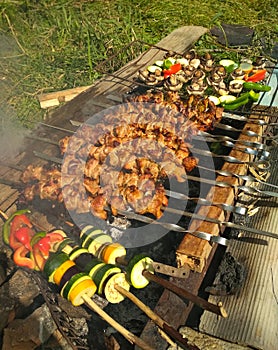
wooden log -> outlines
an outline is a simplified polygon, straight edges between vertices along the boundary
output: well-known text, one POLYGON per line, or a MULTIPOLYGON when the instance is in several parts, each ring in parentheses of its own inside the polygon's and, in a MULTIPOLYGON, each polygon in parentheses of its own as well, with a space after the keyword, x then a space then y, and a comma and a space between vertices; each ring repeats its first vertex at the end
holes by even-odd
POLYGON ((54 92, 41 94, 37 96, 38 99, 40 103, 40 105, 42 109, 46 109, 52 107, 56 107, 60 105, 62 103, 70 101, 78 95, 83 92, 89 89, 92 86, 81 86, 83 87, 78 87, 54 92))
MULTIPOLYGON (((194 272, 201 272, 204 268, 212 248, 212 246, 209 242, 188 234, 186 234, 176 251, 177 262, 178 266, 188 265, 194 272)), ((213 186, 208 193, 207 199, 212 201, 225 203, 229 205, 234 205, 238 192, 236 188, 230 187, 222 188, 224 187, 213 186)), ((246 174, 248 169, 248 165, 244 163, 252 161, 252 156, 234 149, 233 148, 229 155, 235 157, 240 160, 243 164, 225 162, 221 170, 226 170, 238 175, 246 174)), ((220 225, 204 221, 196 220, 192 220, 189 226, 188 230, 199 230, 214 235, 219 235, 225 230, 220 225)), ((230 214, 215 206, 207 207, 202 206, 198 211, 198 214, 223 221, 229 219, 229 215, 230 214)), ((233 185, 238 185, 241 183, 239 179, 235 177, 217 176, 216 181, 222 181, 227 182, 233 185)), ((245 131, 250 130, 262 136, 263 128, 260 126, 255 124, 247 123, 244 128, 245 131)), ((237 140, 260 141, 258 137, 252 137, 242 134, 241 134, 237 140)), ((252 118, 256 118, 256 116, 252 116, 252 118)))

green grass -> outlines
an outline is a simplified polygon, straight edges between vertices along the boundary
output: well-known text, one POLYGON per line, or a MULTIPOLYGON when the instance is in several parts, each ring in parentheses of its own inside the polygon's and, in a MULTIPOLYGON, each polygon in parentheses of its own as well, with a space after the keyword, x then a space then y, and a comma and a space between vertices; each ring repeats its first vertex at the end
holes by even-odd
MULTIPOLYGON (((160 1, 156 0, 148 1, 116 0, 108 1, 49 0, 5 1, 1 0, 0 5, 0 36, 9 36, 12 49, 1 50, 0 62, 1 76, 6 82, 6 92, 2 97, 2 103, 8 102, 15 110, 19 119, 23 122, 27 120, 38 120, 44 117, 45 112, 40 109, 36 96, 40 93, 53 91, 91 84, 99 75, 94 69, 97 64, 116 52, 122 47, 134 39, 141 39, 151 44, 157 42, 177 27, 187 25, 200 25, 209 28, 222 22, 233 24, 247 25, 254 29, 258 38, 264 37, 266 43, 270 48, 278 39, 278 14, 277 1, 273 0, 260 1, 256 0, 239 0, 227 1, 211 0, 203 1, 191 0, 160 1)), ((115 68, 120 66, 138 53, 130 50, 118 57, 115 68)), ((210 37, 200 43, 201 47, 205 46, 215 47, 210 37)))

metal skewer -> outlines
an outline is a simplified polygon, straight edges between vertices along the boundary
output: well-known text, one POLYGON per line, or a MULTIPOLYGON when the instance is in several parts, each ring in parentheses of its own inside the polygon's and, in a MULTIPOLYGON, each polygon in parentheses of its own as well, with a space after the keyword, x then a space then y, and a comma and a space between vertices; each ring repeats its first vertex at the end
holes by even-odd
MULTIPOLYGON (((257 168, 261 166, 265 169, 263 170, 269 169, 270 165, 268 161, 264 159, 261 159, 257 161, 242 161, 238 159, 235 157, 227 155, 222 155, 216 154, 210 151, 197 149, 198 148, 194 148, 193 150, 193 154, 195 154, 212 157, 215 158, 220 158, 227 162, 241 164, 246 164, 251 166, 258 167, 257 168)), ((235 148, 250 155, 256 155, 259 153, 255 150, 249 149, 243 150, 237 147, 235 148)), ((269 153, 265 153, 267 155, 269 156, 269 153)))
MULTIPOLYGON (((236 185, 225 182, 220 181, 216 181, 208 179, 202 179, 198 177, 189 175, 186 175, 185 180, 190 180, 198 182, 202 182, 216 186, 223 187, 231 187, 236 188, 250 194, 258 194, 267 196, 278 197, 278 193, 269 191, 264 191, 250 187, 241 185, 236 185)), ((49 156, 43 153, 35 151, 33 151, 34 155, 40 158, 60 164, 62 164, 63 160, 61 158, 49 156)), ((259 163, 264 165, 266 161, 260 161, 262 162, 257 162, 256 165, 259 163)))
MULTIPOLYGON (((222 155, 216 154, 210 151, 199 149, 198 149, 194 147, 194 153, 197 154, 216 158, 220 158, 228 162, 240 164, 247 164, 254 167, 259 170, 267 170, 270 166, 269 162, 265 159, 269 157, 269 152, 265 151, 264 150, 259 161, 252 161, 248 162, 239 160, 235 157, 230 156, 226 155, 222 155)), ((239 147, 234 146, 234 144, 226 139, 225 143, 229 143, 229 147, 233 146, 240 151, 251 155, 257 155, 260 153, 256 150, 254 150, 250 148, 245 148, 244 150, 239 147)), ((37 137, 30 135, 29 138, 32 138, 41 141, 57 145, 58 147, 59 143, 55 141, 51 139, 41 137, 37 137)), ((34 153, 36 152, 35 150, 34 153)))
POLYGON ((220 170, 212 169, 202 166, 198 165, 198 168, 215 173, 216 173, 223 176, 231 177, 235 177, 242 180, 250 182, 255 182, 266 185, 272 187, 277 188, 278 190, 278 185, 271 184, 271 183, 260 180, 250 175, 246 175, 236 174, 231 172, 227 170, 220 170))
POLYGON ((185 179, 210 184, 214 186, 225 187, 231 187, 242 191, 247 193, 251 195, 262 195, 272 197, 278 197, 278 192, 266 191, 255 188, 249 186, 241 185, 236 185, 226 182, 222 181, 218 181, 196 177, 197 176, 186 175, 185 179))
POLYGON ((277 139, 278 137, 278 135, 274 136, 271 136, 261 135, 255 132, 250 130, 246 130, 238 129, 229 125, 221 124, 223 123, 218 123, 214 125, 216 126, 214 127, 227 131, 238 132, 244 135, 250 136, 251 137, 255 137, 262 138, 266 140, 270 140, 277 139))
POLYGON ((223 112, 223 117, 231 119, 250 123, 252 124, 256 124, 262 126, 278 126, 278 123, 276 122, 271 122, 269 123, 264 120, 260 119, 254 119, 249 117, 223 112))
MULTIPOLYGON (((240 148, 242 147, 235 146, 235 144, 230 141, 224 139, 223 143, 225 146, 230 147, 247 154, 256 156, 260 155, 261 158, 266 159, 268 158, 270 154, 268 151, 264 150, 255 150, 249 147, 245 148, 240 148)), ((215 154, 210 151, 199 149, 194 147, 194 153, 206 156, 210 156, 218 158, 222 158, 227 161, 230 162, 228 161, 236 162, 236 158, 224 155, 215 154)), ((59 142, 53 140, 48 138, 35 136, 31 135, 27 135, 28 138, 48 143, 59 146, 59 142)))
POLYGON ((216 202, 207 200, 207 199, 197 197, 193 198, 181 193, 172 191, 173 190, 165 190, 165 194, 170 197, 173 198, 180 200, 186 200, 193 201, 201 205, 210 206, 216 206, 226 211, 235 213, 241 215, 245 215, 247 212, 247 208, 239 206, 234 206, 223 203, 216 202))
MULTIPOLYGON (((127 211, 122 210, 118 210, 118 214, 125 216, 129 219, 134 219, 146 223, 159 225, 171 231, 181 232, 191 234, 205 240, 223 245, 227 245, 229 240, 225 239, 222 241, 223 237, 215 236, 205 232, 200 232, 200 236, 198 231, 191 231, 184 228, 178 225, 170 223, 166 223, 158 220, 154 220, 148 217, 142 215, 127 211)), ((209 222, 239 230, 248 232, 256 235, 260 235, 273 238, 278 239, 278 234, 271 232, 266 231, 252 228, 242 225, 236 224, 231 222, 223 221, 205 216, 194 213, 184 211, 167 207, 163 209, 179 215, 182 215, 197 220, 209 222)))
MULTIPOLYGON (((247 186, 241 185, 237 185, 231 184, 223 181, 218 181, 196 177, 197 176, 186 175, 185 180, 190 180, 198 182, 202 182, 216 186, 223 187, 231 187, 236 188, 250 194, 261 194, 267 196, 269 196, 278 197, 278 193, 269 191, 264 191, 247 186)), ((35 151, 33 151, 34 155, 40 158, 60 164, 62 164, 63 160, 61 158, 49 156, 43 153, 35 151)), ((261 161, 260 163, 264 165, 266 161, 261 161)), ((255 163, 258 164, 259 162, 255 163)))
MULTIPOLYGON (((142 274, 145 277, 150 281, 152 281, 158 284, 180 296, 181 296, 204 309, 223 317, 227 317, 227 314, 223 307, 209 302, 206 300, 186 290, 175 285, 174 283, 167 280, 163 279, 147 270, 144 270, 142 274)), ((124 258, 120 257, 116 259, 116 263, 127 267, 128 263, 124 258)))
POLYGON ((236 142, 237 144, 241 144, 246 146, 249 147, 255 148, 259 150, 267 150, 268 148, 268 146, 260 142, 254 141, 241 140, 237 140, 225 135, 212 135, 206 132, 202 131, 203 132, 199 132, 199 136, 193 136, 194 139, 200 139, 206 138, 204 139, 208 142, 226 142, 224 141, 236 142))
MULTIPOLYGON (((214 205, 220 207, 225 210, 233 212, 241 215, 245 215, 246 213, 246 208, 242 207, 237 207, 233 206, 223 203, 214 203, 207 200, 203 198, 192 198, 182 194, 173 191, 167 192, 168 191, 165 192, 172 197, 178 199, 184 199, 196 202, 196 201, 200 201, 200 204, 207 205, 214 205)), ((52 161, 59 164, 62 164, 63 160, 60 158, 50 156, 46 155, 43 153, 35 151, 33 151, 34 155, 40 158, 47 160, 52 161)), ((229 187, 233 186, 231 184, 219 182, 219 186, 224 187, 229 187)), ((197 177, 189 176, 188 174, 187 178, 190 180, 200 179, 197 177)), ((211 180, 207 180, 209 184, 215 184, 215 181, 211 180)))

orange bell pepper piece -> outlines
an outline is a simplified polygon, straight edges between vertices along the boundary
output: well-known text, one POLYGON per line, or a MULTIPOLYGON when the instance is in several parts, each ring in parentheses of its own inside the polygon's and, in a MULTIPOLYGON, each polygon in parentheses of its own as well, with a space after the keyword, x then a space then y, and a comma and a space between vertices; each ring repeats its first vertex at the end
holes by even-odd
POLYGON ((20 247, 15 250, 13 255, 13 259, 16 265, 31 268, 29 269, 34 269, 35 267, 35 263, 33 260, 26 256, 29 252, 29 250, 23 245, 20 246, 20 247))

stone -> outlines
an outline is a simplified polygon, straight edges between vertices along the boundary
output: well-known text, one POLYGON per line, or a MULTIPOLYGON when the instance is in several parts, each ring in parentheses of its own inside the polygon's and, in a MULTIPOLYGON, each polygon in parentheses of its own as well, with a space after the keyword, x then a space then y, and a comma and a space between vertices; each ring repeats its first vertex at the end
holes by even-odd
POLYGON ((0 333, 4 329, 7 324, 15 317, 21 317, 25 312, 28 307, 32 304, 35 297, 39 295, 39 290, 30 277, 26 271, 19 269, 0 287, 0 333))
POLYGON ((4 329, 3 344, 2 350, 14 350, 12 349, 21 350, 32 350, 45 343, 56 329, 56 326, 53 320, 48 308, 45 304, 35 310, 32 314, 25 319, 17 319, 11 322, 8 327, 4 329))
MULTIPOLYGON (((248 348, 237 344, 229 343, 225 341, 205 334, 192 329, 188 327, 182 327, 179 331, 184 337, 188 339, 189 343, 189 344, 197 346, 199 349, 206 350, 247 350, 248 348)), ((166 350, 183 350, 179 347, 175 346, 171 346, 166 350)))

